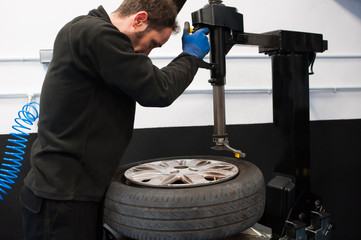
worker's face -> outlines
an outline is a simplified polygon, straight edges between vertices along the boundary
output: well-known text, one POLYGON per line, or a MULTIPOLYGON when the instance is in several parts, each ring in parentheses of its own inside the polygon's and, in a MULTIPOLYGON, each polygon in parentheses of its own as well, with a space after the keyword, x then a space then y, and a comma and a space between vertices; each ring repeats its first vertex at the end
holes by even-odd
POLYGON ((132 43, 133 45, 134 51, 138 53, 142 53, 148 56, 153 49, 157 47, 160 47, 167 42, 170 37, 172 33, 172 28, 165 28, 159 31, 157 30, 150 30, 146 29, 146 30, 134 33, 134 34, 131 38, 132 43))

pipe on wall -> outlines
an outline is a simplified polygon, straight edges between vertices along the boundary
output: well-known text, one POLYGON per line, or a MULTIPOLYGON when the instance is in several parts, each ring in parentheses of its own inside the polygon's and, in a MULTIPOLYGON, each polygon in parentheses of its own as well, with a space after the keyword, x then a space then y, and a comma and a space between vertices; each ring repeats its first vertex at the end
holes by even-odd
MULTIPOLYGON (((361 87, 326 87, 322 88, 310 88, 310 93, 330 92, 334 93, 345 92, 361 92, 361 87)), ((267 89, 268 88, 260 89, 253 89, 249 88, 251 89, 231 89, 225 90, 225 93, 230 94, 241 94, 239 95, 246 94, 272 94, 272 90, 271 88, 267 89)), ((40 97, 40 93, 31 94, 19 93, 15 93, 13 94, 0 94, 0 99, 22 98, 29 98, 29 96, 36 98, 40 97)), ((213 94, 212 89, 207 90, 203 89, 199 89, 201 90, 187 90, 183 93, 186 94, 213 94)))

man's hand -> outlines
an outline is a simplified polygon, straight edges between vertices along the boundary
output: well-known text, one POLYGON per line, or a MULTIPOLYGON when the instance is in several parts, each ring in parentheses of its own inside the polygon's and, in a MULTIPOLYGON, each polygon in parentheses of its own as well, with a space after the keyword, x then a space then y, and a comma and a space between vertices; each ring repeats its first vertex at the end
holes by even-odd
POLYGON ((182 39, 183 48, 183 52, 194 56, 198 58, 199 59, 203 59, 205 55, 209 52, 210 48, 210 46, 207 35, 209 33, 209 29, 208 28, 204 28, 199 30, 192 34, 190 34, 190 26, 189 22, 185 22, 183 34, 182 39))

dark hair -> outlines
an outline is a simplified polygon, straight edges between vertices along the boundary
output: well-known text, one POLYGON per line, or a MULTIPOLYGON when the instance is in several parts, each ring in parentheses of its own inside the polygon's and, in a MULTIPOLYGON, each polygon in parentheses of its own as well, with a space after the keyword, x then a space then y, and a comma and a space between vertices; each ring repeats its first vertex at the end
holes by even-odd
POLYGON ((176 18, 178 13, 177 11, 177 7, 173 1, 174 0, 124 0, 120 7, 116 10, 122 18, 139 12, 144 11, 148 13, 148 25, 149 23, 148 29, 161 30, 168 27, 172 28, 173 32, 179 32, 179 27, 176 18))

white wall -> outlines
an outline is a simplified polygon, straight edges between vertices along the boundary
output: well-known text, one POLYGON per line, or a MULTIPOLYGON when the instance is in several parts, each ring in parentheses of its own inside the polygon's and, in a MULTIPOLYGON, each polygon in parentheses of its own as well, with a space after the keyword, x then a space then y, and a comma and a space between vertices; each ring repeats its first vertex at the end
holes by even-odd
MULTIPOLYGON (((310 108, 311 120, 361 118, 361 43, 361 0, 277 0, 273 1, 265 0, 251 1, 225 0, 223 4, 236 7, 243 14, 245 31, 253 33, 261 33, 279 29, 320 33, 328 40, 329 50, 317 56, 314 68, 315 75, 310 76, 310 108)), ((11 0, 3 0, 0 4, 2 11, 0 18, 1 35, 0 40, 0 135, 11 132, 10 127, 17 112, 26 101, 25 97, 28 93, 39 95, 46 69, 39 61, 39 49, 51 49, 56 35, 60 28, 71 19, 101 5, 110 13, 117 8, 121 1, 109 0, 100 1, 94 0, 81 1, 11 0)), ((237 92, 226 92, 226 112, 228 124, 264 123, 272 122, 271 67, 269 58, 258 53, 258 47, 234 46, 228 55, 227 64, 227 91, 242 90, 237 92), (258 93, 247 93, 247 89, 259 89, 258 93)), ((187 92, 168 108, 160 109, 138 107, 135 128, 212 125, 213 121, 211 86, 208 82, 209 72, 201 68, 187 92)), ((165 46, 152 52, 151 56, 155 64, 160 67, 166 65, 170 60, 181 52, 181 36, 179 34, 172 37, 165 46)), ((206 0, 188 0, 178 18, 181 24, 185 21, 191 21, 191 12, 198 10, 209 2, 206 0)))

